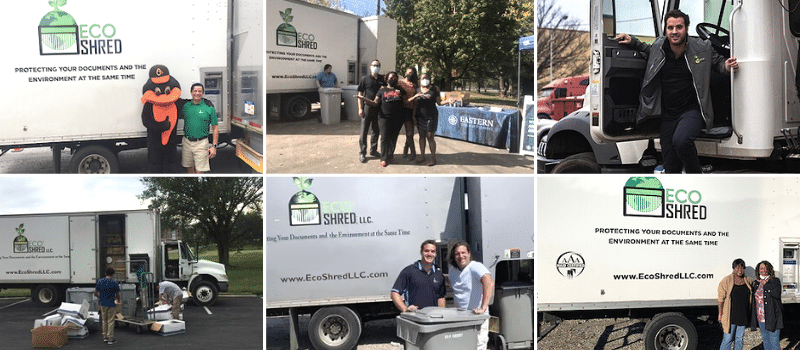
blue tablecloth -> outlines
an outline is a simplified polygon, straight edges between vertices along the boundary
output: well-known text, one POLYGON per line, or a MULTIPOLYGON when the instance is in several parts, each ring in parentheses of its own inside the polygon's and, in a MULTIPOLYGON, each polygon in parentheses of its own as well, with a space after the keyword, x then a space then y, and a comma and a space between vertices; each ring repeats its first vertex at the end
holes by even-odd
POLYGON ((483 107, 456 107, 438 106, 439 120, 436 135, 501 148, 508 149, 512 152, 517 152, 519 147, 520 112, 516 110, 504 110, 497 112, 493 112, 483 107))

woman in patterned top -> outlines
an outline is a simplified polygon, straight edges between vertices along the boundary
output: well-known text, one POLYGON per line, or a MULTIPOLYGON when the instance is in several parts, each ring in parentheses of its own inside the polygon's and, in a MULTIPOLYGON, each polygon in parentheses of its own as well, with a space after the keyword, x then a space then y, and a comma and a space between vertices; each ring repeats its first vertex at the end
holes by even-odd
POLYGON ((783 327, 782 303, 781 299, 782 287, 780 280, 775 277, 773 266, 767 261, 762 261, 756 266, 759 276, 758 281, 754 282, 753 289, 755 290, 752 304, 751 327, 755 328, 756 326, 760 329, 765 350, 780 350, 780 331, 783 327))

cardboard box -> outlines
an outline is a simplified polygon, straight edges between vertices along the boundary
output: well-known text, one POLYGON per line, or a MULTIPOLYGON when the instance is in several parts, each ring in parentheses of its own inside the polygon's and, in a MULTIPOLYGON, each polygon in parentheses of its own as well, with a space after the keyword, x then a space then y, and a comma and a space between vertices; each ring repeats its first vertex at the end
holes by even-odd
POLYGON ((470 92, 448 91, 450 92, 442 92, 441 95, 442 100, 444 101, 448 100, 452 98, 455 101, 461 102, 461 106, 468 106, 470 101, 470 92))
MULTIPOLYGON (((161 305, 147 311, 147 316, 148 320, 162 321, 163 320, 169 320, 173 319, 172 316, 172 305, 161 305)), ((179 319, 183 319, 182 311, 179 315, 179 319)), ((181 305, 181 311, 183 309, 183 305, 181 305)))
POLYGON ((78 317, 85 320, 88 316, 89 305, 87 301, 83 300, 82 304, 62 303, 59 307, 57 311, 60 315, 78 317))
POLYGON ((44 325, 49 326, 59 326, 61 325, 61 321, 63 316, 60 314, 54 314, 44 318, 45 323, 44 324, 44 325))
POLYGON ((43 326, 31 330, 31 344, 33 348, 58 348, 68 344, 68 331, 66 327, 60 326, 43 326))
POLYGON ((185 322, 178 320, 168 320, 166 321, 162 321, 156 322, 151 325, 151 330, 152 330, 163 336, 167 336, 185 333, 185 322))

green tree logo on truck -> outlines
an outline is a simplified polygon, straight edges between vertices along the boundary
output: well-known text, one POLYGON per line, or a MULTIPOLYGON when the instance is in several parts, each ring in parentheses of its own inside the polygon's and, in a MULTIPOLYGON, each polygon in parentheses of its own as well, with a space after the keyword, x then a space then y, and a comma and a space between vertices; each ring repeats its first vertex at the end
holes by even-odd
POLYGON ((24 235, 25 230, 24 228, 24 224, 20 224, 16 229, 17 235, 13 241, 14 253, 24 253, 28 251, 28 239, 24 235))
POLYGON ((289 204, 290 226, 313 225, 321 225, 321 207, 320 202, 316 195, 307 191, 311 186, 312 180, 304 177, 294 177, 293 181, 300 191, 295 194, 290 200, 289 204))
POLYGON ((292 8, 288 8, 284 11, 279 11, 280 15, 284 22, 280 25, 278 27, 276 31, 276 43, 278 46, 297 47, 295 48, 317 49, 317 43, 313 34, 299 32, 289 23, 293 21, 292 8))
POLYGON ((654 177, 631 177, 626 183, 624 187, 624 216, 664 217, 664 189, 660 181, 654 177))
POLYGON ((76 44, 78 40, 78 25, 74 18, 66 12, 59 9, 60 6, 66 5, 67 0, 51 0, 47 2, 53 9, 42 18, 39 25, 40 55, 65 54, 77 54, 78 52, 76 44), (74 50, 66 51, 72 47, 75 46, 74 50))

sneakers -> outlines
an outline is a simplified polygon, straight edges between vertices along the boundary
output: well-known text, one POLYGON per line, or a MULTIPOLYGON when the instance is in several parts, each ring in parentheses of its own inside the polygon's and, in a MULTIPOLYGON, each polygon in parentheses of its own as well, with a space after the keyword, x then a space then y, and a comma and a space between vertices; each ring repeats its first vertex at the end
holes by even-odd
POLYGON ((381 156, 379 152, 375 151, 371 151, 370 154, 371 156, 375 157, 380 158, 380 156, 381 156))
POLYGON ((103 341, 105 343, 106 343, 110 340, 108 338, 104 338, 103 341))
POLYGON ((366 156, 363 154, 361 154, 359 158, 360 162, 362 163, 366 163, 367 161, 366 156))
POLYGON ((111 339, 107 341, 108 346, 109 345, 112 345, 118 342, 119 341, 115 339, 111 339))

